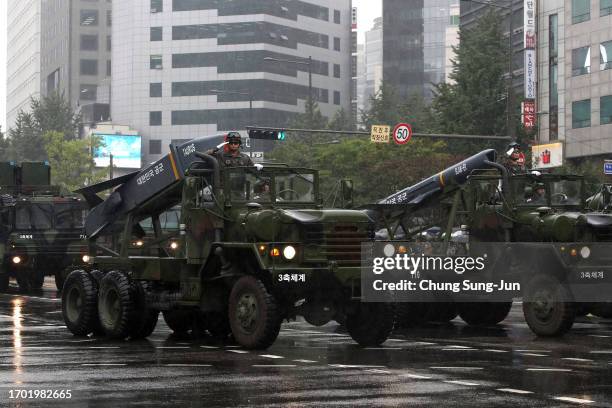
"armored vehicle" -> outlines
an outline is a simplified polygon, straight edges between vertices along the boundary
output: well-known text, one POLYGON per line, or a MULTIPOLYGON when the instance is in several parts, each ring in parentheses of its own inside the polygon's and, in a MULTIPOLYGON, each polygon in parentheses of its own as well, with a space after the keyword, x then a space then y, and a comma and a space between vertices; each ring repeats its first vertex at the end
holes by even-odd
POLYGON ((169 327, 176 333, 207 331, 210 335, 223 338, 231 333, 237 342, 246 348, 266 348, 276 340, 282 320, 300 315, 318 325, 334 320, 344 320, 348 331, 355 341, 364 346, 378 345, 386 340, 394 324, 394 309, 391 303, 360 303, 360 242, 372 239, 374 224, 363 211, 322 208, 317 171, 276 164, 259 164, 255 167, 229 167, 221 171, 215 157, 202 153, 224 139, 220 136, 197 139, 180 145, 170 145, 170 153, 141 171, 80 190, 92 207, 86 219, 85 229, 93 256, 88 271, 77 269, 69 275, 64 286, 62 306, 64 320, 69 330, 77 336, 100 331, 113 338, 146 337, 154 330, 160 310, 169 327), (163 233, 160 223, 160 214, 178 205, 181 209, 179 231, 163 233), (143 235, 142 223, 153 225, 155 239, 142 242, 139 255, 134 253, 133 240, 143 235), (113 235, 117 238, 105 241, 119 243, 115 248, 103 245, 101 237, 113 235), (109 197, 103 201, 96 193, 115 187, 109 197), (180 247, 172 252, 166 246, 170 239, 180 247))
MULTIPOLYGON (((515 279, 521 283, 525 319, 532 331, 541 336, 558 336, 570 329, 577 314, 606 309, 611 297, 608 290, 612 272, 609 253, 612 236, 612 215, 607 213, 606 188, 593 198, 587 199, 582 176, 543 174, 534 171, 523 174, 509 175, 505 168, 495 162, 495 151, 489 150, 480 153, 434 176, 389 197, 372 207, 370 211, 389 232, 384 235, 393 239, 399 233, 403 240, 418 241, 424 231, 438 230, 437 240, 441 241, 440 254, 448 254, 454 237, 461 235, 461 243, 465 254, 488 253, 494 276, 508 280, 515 279)), ((495 324, 505 319, 510 310, 511 300, 497 301, 462 302, 461 296, 454 296, 452 302, 441 302, 425 304, 401 304, 399 315, 405 324, 412 324, 427 315, 434 320, 449 320, 459 315, 469 324, 495 324)))
POLYGON ((6 291, 11 277, 15 278, 22 292, 41 288, 46 275, 55 275, 58 288, 61 288, 61 274, 64 269, 72 265, 83 265, 83 257, 87 258, 87 248, 83 232, 83 223, 86 204, 81 198, 61 196, 58 186, 50 186, 50 170, 47 163, 23 163, 19 166, 11 162, 0 163, 0 249, 2 262, 0 272, 0 291, 6 291))

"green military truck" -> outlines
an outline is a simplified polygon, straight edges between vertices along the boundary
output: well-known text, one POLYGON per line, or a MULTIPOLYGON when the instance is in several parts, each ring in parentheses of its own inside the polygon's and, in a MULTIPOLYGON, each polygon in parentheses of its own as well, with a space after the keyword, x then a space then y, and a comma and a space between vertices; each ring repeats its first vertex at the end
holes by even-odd
MULTIPOLYGON (((609 212, 610 187, 604 187, 598 195, 588 199, 583 177, 575 175, 542 174, 536 171, 511 176, 503 166, 496 163, 494 150, 486 150, 446 170, 386 198, 370 209, 371 215, 387 228, 386 238, 420 242, 425 232, 436 231, 425 241, 432 241, 428 248, 435 248, 440 255, 457 254, 466 255, 487 254, 491 275, 485 278, 521 282, 525 320, 533 332, 542 336, 555 336, 563 334, 571 328, 576 316, 590 312, 606 316, 610 309, 612 282, 612 216, 609 212)), ((424 303, 403 303, 398 306, 399 323, 409 326, 429 316, 433 320, 450 320, 458 315, 470 325, 488 325, 502 322, 510 312, 511 298, 488 301, 485 293, 478 301, 450 293, 446 297, 450 302, 424 303)), ((424 246, 422 241, 414 247, 424 246)))
POLYGON ((62 196, 58 188, 50 185, 50 169, 48 164, 36 162, 32 163, 25 162, 18 165, 12 162, 1 162, 0 167, 0 253, 2 262, 0 266, 0 292, 7 291, 11 276, 16 280, 21 291, 25 292, 42 288, 45 276, 50 275, 56 276, 57 289, 61 289, 62 271, 72 265, 83 265, 83 257, 87 258, 87 247, 83 231, 83 223, 86 204, 81 198, 62 196))
POLYGON ((77 336, 99 331, 113 338, 146 337, 154 330, 160 311, 173 332, 206 331, 215 337, 227 337, 230 332, 238 343, 247 348, 266 348, 276 340, 283 320, 302 315, 309 321, 320 325, 332 320, 344 320, 348 331, 355 341, 364 346, 378 345, 386 340, 394 325, 394 306, 390 303, 362 303, 360 293, 361 243, 373 238, 373 223, 363 211, 322 208, 317 171, 278 164, 220 169, 216 158, 202 153, 228 136, 219 135, 197 139, 180 145, 170 145, 170 153, 141 171, 80 190, 92 207, 86 219, 85 228, 92 254, 89 272, 78 268, 68 276, 63 290, 62 309, 66 327, 77 336), (160 214, 178 205, 181 209, 179 231, 165 234, 160 225, 160 214), (143 241, 140 255, 134 252, 134 239, 143 236, 142 223, 153 225, 156 239, 143 241), (96 194, 115 187, 105 201, 96 194), (168 249, 168 240, 177 243, 173 252, 168 249), (112 247, 103 242, 119 244, 112 247))

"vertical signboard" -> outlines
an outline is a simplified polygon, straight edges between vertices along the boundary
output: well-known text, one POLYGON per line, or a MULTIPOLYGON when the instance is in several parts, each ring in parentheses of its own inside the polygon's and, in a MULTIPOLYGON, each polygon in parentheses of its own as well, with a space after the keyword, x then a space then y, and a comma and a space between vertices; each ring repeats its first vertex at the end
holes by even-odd
POLYGON ((353 30, 357 30, 357 7, 353 7, 352 9, 351 20, 351 29, 353 30))
POLYGON ((536 0, 524 0, 524 47, 528 49, 535 49, 536 45, 536 36, 535 32, 536 22, 536 0))
POLYGON ((524 73, 525 91, 524 95, 525 99, 536 99, 536 51, 532 49, 525 49, 524 53, 525 55, 524 73))
POLYGON ((536 123, 535 101, 531 100, 527 100, 522 103, 522 121, 523 125, 526 129, 531 130, 535 127, 536 123))
POLYGON ((537 70, 536 53, 536 20, 537 16, 536 11, 536 0, 524 0, 524 4, 523 8, 524 14, 524 73, 524 95, 525 101, 523 105, 522 119, 524 127, 528 130, 532 130, 536 125, 537 120, 535 102, 537 95, 536 93, 537 87, 536 83, 537 79, 536 74, 537 70))

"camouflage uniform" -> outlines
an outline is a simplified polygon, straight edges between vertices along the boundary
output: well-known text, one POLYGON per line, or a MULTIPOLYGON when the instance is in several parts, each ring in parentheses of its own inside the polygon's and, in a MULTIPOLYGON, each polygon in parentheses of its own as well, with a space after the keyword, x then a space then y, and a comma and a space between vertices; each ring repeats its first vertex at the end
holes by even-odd
POLYGON ((229 152, 217 151, 214 155, 217 159, 219 163, 221 171, 222 170, 227 167, 234 167, 253 166, 253 163, 251 159, 248 155, 241 153, 235 156, 229 152))

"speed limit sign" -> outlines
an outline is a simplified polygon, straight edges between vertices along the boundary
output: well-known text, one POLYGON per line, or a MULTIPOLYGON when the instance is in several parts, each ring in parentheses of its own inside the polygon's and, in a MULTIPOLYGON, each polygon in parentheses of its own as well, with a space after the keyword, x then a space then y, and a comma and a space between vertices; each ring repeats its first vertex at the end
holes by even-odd
POLYGON ((412 130, 411 125, 404 123, 400 123, 395 126, 393 133, 393 137, 396 144, 402 145, 407 143, 410 139, 412 135, 412 130))

